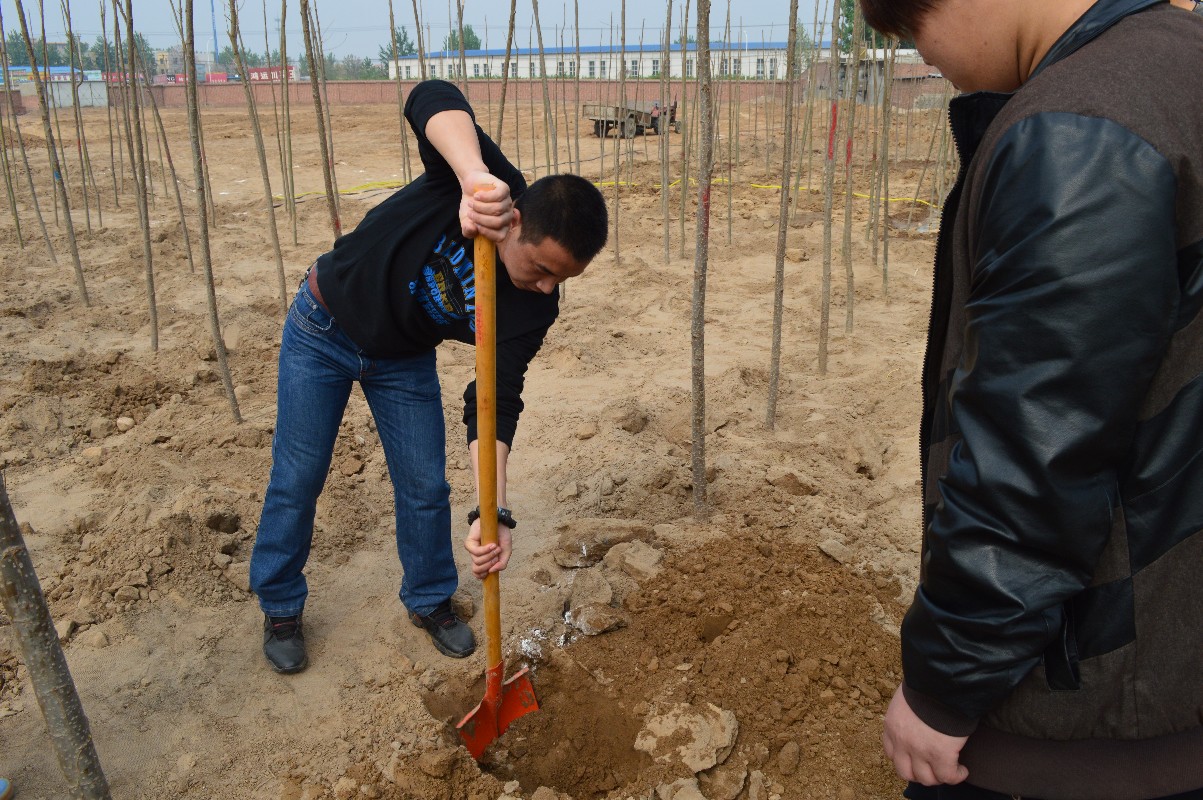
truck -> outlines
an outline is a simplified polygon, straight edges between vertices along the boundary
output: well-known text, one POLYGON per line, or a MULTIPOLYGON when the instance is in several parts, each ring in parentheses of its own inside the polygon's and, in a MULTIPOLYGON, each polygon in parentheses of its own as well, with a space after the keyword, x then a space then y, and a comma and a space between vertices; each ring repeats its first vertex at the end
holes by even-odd
POLYGON ((675 100, 669 109, 653 117, 653 107, 657 105, 657 101, 639 101, 623 105, 599 103, 588 103, 583 105, 582 115, 593 122, 593 134, 598 137, 608 136, 613 129, 622 138, 630 138, 648 131, 659 134, 665 128, 680 133, 680 122, 677 118, 677 105, 675 100))

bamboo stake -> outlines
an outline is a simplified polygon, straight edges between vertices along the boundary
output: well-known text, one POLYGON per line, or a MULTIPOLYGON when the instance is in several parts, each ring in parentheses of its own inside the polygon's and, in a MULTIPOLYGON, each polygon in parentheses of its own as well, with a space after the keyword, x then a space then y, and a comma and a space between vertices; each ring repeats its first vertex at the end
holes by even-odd
POLYGON ((859 94, 860 49, 864 22, 858 4, 854 4, 853 29, 850 57, 851 75, 850 81, 851 87, 848 112, 846 116, 845 129, 846 136, 844 221, 841 252, 846 277, 846 300, 845 333, 852 333, 854 326, 854 306, 855 296, 852 251, 853 172, 852 168, 853 142, 859 94))
MULTIPOLYGON (((817 75, 820 51, 818 43, 821 39, 819 21, 819 4, 815 3, 814 20, 812 28, 814 42, 811 48, 811 55, 807 69, 806 110, 801 136, 801 145, 798 149, 799 160, 795 186, 795 196, 801 200, 802 164, 803 154, 806 159, 806 191, 811 193, 811 163, 813 152, 813 119, 817 93, 815 76, 817 75)), ((795 205, 795 218, 800 211, 802 204, 798 201, 795 205)))
MULTIPOLYGON (((216 212, 213 189, 211 183, 203 130, 203 120, 199 112, 199 99, 197 103, 196 128, 195 135, 200 149, 201 159, 201 170, 205 191, 198 193, 198 198, 203 199, 207 206, 207 228, 214 228, 216 224, 216 212)), ((182 3, 177 7, 174 0, 169 0, 169 5, 173 12, 173 18, 183 46, 187 49, 187 38, 186 23, 184 19, 184 4, 182 3)))
POLYGON ((769 430, 774 430, 779 387, 781 351, 781 340, 784 306, 784 265, 787 237, 790 194, 790 170, 792 165, 793 111, 793 91, 797 65, 796 49, 798 0, 790 0, 790 6, 785 103, 785 130, 782 159, 782 171, 775 262, 775 273, 770 371, 766 425, 769 430))
POLYGON ((462 88, 465 98, 469 98, 469 91, 467 79, 466 60, 466 54, 464 38, 463 21, 463 0, 456 0, 457 13, 458 38, 460 61, 459 68, 462 88))
POLYGON ((733 165, 732 161, 733 151, 734 126, 733 111, 735 107, 733 92, 734 78, 732 74, 733 62, 730 48, 731 0, 727 0, 726 16, 724 34, 724 55, 726 66, 727 112, 727 245, 733 244, 733 165))
MULTIPOLYGON (((341 224, 338 214, 332 179, 330 157, 325 129, 325 124, 319 85, 319 78, 314 59, 314 42, 312 38, 309 4, 308 0, 300 0, 304 39, 309 68, 309 77, 318 130, 323 169, 323 176, 331 225, 335 240, 341 235, 341 224)), ((193 0, 187 0, 190 6, 193 0)))
POLYGON ((840 48, 839 41, 840 0, 834 0, 832 18, 832 43, 829 70, 829 90, 831 102, 831 109, 826 157, 824 168, 824 209, 823 254, 819 343, 819 371, 822 376, 827 373, 830 313, 832 257, 832 228, 835 160, 835 140, 838 121, 840 48))
POLYGON ((692 377, 692 450, 693 508, 695 519, 702 520, 707 516, 705 438, 706 434, 705 395, 705 323, 706 289, 708 267, 711 184, 713 165, 713 96, 709 52, 709 26, 710 0, 698 0, 697 36, 700 107, 697 116, 701 129, 699 164, 698 209, 696 218, 695 257, 691 325, 692 377))
POLYGON ((582 167, 580 148, 580 120, 581 116, 580 87, 580 74, 582 70, 580 36, 579 0, 574 0, 574 34, 576 67, 574 73, 574 96, 575 112, 573 116, 575 121, 574 135, 575 143, 575 173, 580 174, 582 167))
MULTIPOLYGON (((53 128, 56 139, 57 157, 59 168, 53 175, 53 179, 61 179, 66 186, 69 194, 69 181, 67 173, 67 165, 66 142, 63 136, 58 111, 58 102, 55 92, 51 89, 47 89, 46 94, 53 119, 53 128)), ((38 0, 38 7, 41 30, 41 36, 43 63, 49 77, 49 58, 48 43, 45 26, 45 14, 43 0, 38 0)), ((58 207, 56 204, 56 225, 61 224, 57 214, 58 207)), ((90 219, 87 225, 90 231, 90 219)), ((52 146, 48 139, 47 146, 52 146)))
POLYGON ((391 49, 396 76, 396 84, 399 120, 403 158, 403 178, 407 184, 413 180, 411 169, 410 152, 408 138, 407 125, 404 116, 404 98, 399 57, 396 46, 396 39, 397 33, 394 14, 393 0, 388 0, 391 40, 391 49))
POLYGON ((153 266, 153 255, 150 238, 150 226, 146 187, 149 182, 147 177, 146 154, 143 148, 143 130, 138 97, 140 90, 136 67, 138 56, 135 39, 132 0, 126 0, 122 13, 126 26, 129 57, 129 84, 134 130, 130 156, 135 174, 135 193, 142 236, 143 254, 151 336, 151 348, 153 352, 158 352, 158 318, 153 266))
POLYGON ((515 25, 516 10, 517 0, 511 0, 510 7, 509 21, 507 30, 505 58, 503 63, 501 93, 495 139, 499 144, 502 139, 504 124, 504 117, 511 63, 515 25))
POLYGON ((275 82, 270 73, 272 66, 269 32, 269 24, 267 6, 267 0, 262 0, 262 11, 264 30, 264 64, 268 71, 267 81, 269 93, 271 97, 274 123, 274 134, 282 173, 284 168, 283 159, 283 146, 281 122, 279 114, 279 108, 275 88, 275 82))
MULTIPOLYGON (((529 101, 528 105, 531 141, 531 158, 533 174, 533 178, 538 179, 539 175, 539 164, 537 156, 537 146, 534 140, 537 128, 535 120, 535 104, 533 96, 533 62, 528 57, 528 63, 531 67, 531 75, 528 81, 528 89, 529 101)), ((533 37, 534 31, 534 21, 528 28, 528 53, 534 53, 533 37)))
POLYGON ((552 117, 552 111, 548 86, 546 63, 538 0, 532 0, 533 20, 537 36, 544 114, 544 145, 548 174, 555 174, 558 170, 558 144, 554 119, 552 117))
POLYGON ((47 142, 47 149, 55 187, 64 210, 69 248, 72 258, 76 281, 81 298, 87 308, 91 305, 81 264, 73 223, 71 217, 69 199, 65 181, 62 177, 58 155, 51 126, 49 109, 46 92, 36 60, 24 10, 22 0, 15 0, 17 13, 30 58, 31 72, 34 78, 35 90, 38 96, 44 131, 47 142))
MULTIPOLYGON (((179 186, 180 182, 171 154, 167 133, 153 93, 148 91, 147 94, 153 114, 158 134, 165 152, 166 162, 171 175, 171 185, 176 202, 177 209, 180 219, 182 235, 189 267, 189 274, 195 273, 194 259, 186 215, 179 186)), ((149 85, 151 81, 148 68, 140 54, 137 54, 140 69, 144 81, 149 85)))
MULTIPOLYGON (((626 0, 621 0, 620 19, 620 48, 618 102, 619 113, 616 117, 616 136, 613 167, 614 177, 614 201, 612 214, 614 221, 614 255, 616 264, 621 264, 620 227, 621 195, 620 191, 621 177, 620 152, 624 136, 625 122, 625 77, 626 73, 625 56, 625 18, 626 0), (617 118, 622 115, 622 119, 617 118)), ((611 53, 613 31, 611 27, 611 53)))
POLYGON ((276 262, 279 299, 282 315, 287 313, 289 300, 286 285, 285 274, 275 212, 274 201, 270 180, 267 158, 255 100, 242 51, 239 30, 237 0, 229 0, 229 36, 234 57, 244 91, 260 166, 270 237, 276 262))
MULTIPOLYGON (((211 336, 224 388, 235 422, 241 424, 242 420, 229 369, 227 354, 220 326, 215 289, 209 238, 208 205, 205 198, 206 191, 199 126, 199 111, 195 54, 195 39, 193 21, 193 0, 184 0, 184 49, 189 126, 191 136, 194 174, 198 193, 198 212, 200 216, 200 243, 202 267, 204 271, 211 336)), ((306 0, 302 0, 303 13, 308 10, 304 8, 306 0)))
POLYGON ((88 720, 80 700, 54 626, 52 617, 6 490, 3 474, 0 471, 0 594, 5 612, 10 619, 62 773, 66 779, 70 795, 85 800, 110 800, 110 791, 94 745, 88 720))

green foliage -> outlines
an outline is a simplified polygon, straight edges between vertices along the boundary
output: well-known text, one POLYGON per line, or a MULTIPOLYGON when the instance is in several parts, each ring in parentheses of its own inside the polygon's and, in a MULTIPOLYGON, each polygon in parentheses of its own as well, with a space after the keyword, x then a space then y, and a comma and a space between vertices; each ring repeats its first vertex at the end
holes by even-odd
MULTIPOLYGON (((474 31, 470 24, 463 25, 464 48, 466 51, 482 49, 482 44, 480 38, 474 31)), ((444 38, 443 47, 444 51, 454 52, 460 49, 458 30, 452 30, 448 37, 444 38)))
MULTIPOLYGON (((415 55, 417 51, 416 46, 409 36, 406 27, 402 26, 399 30, 394 30, 394 41, 391 45, 387 43, 379 47, 378 60, 386 66, 393 58, 393 45, 398 57, 402 56, 415 55)), ((466 32, 464 40, 468 39, 466 32)))

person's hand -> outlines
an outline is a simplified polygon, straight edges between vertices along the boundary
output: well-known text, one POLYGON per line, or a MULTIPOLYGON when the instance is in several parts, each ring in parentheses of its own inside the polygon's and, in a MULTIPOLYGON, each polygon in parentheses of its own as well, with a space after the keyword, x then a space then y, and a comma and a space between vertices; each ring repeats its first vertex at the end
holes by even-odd
POLYGON ((469 534, 464 543, 465 548, 472 557, 472 572, 477 579, 482 580, 491 572, 499 572, 507 567, 512 550, 512 540, 511 529, 505 525, 498 523, 497 544, 482 545, 480 527, 481 523, 479 518, 471 524, 469 534))
POLYGON ((946 735, 928 726, 911 709, 899 686, 889 705, 884 722, 883 745, 886 756, 891 759, 899 776, 906 781, 917 782, 926 786, 953 785, 963 782, 968 776, 968 769, 959 762, 960 752, 968 738, 946 735))
POLYGON ((495 242, 503 241, 510 229, 514 213, 509 184, 485 171, 468 172, 462 183, 463 191, 459 209, 459 218, 463 235, 470 238, 480 234, 495 242))

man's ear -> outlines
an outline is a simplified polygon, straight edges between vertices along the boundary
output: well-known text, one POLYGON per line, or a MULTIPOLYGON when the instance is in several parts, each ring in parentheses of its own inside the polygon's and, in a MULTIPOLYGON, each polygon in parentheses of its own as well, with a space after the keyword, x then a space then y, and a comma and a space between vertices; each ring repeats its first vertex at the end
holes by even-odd
POLYGON ((510 227, 510 231, 516 234, 519 232, 521 221, 521 212, 516 206, 512 210, 512 217, 510 227))

